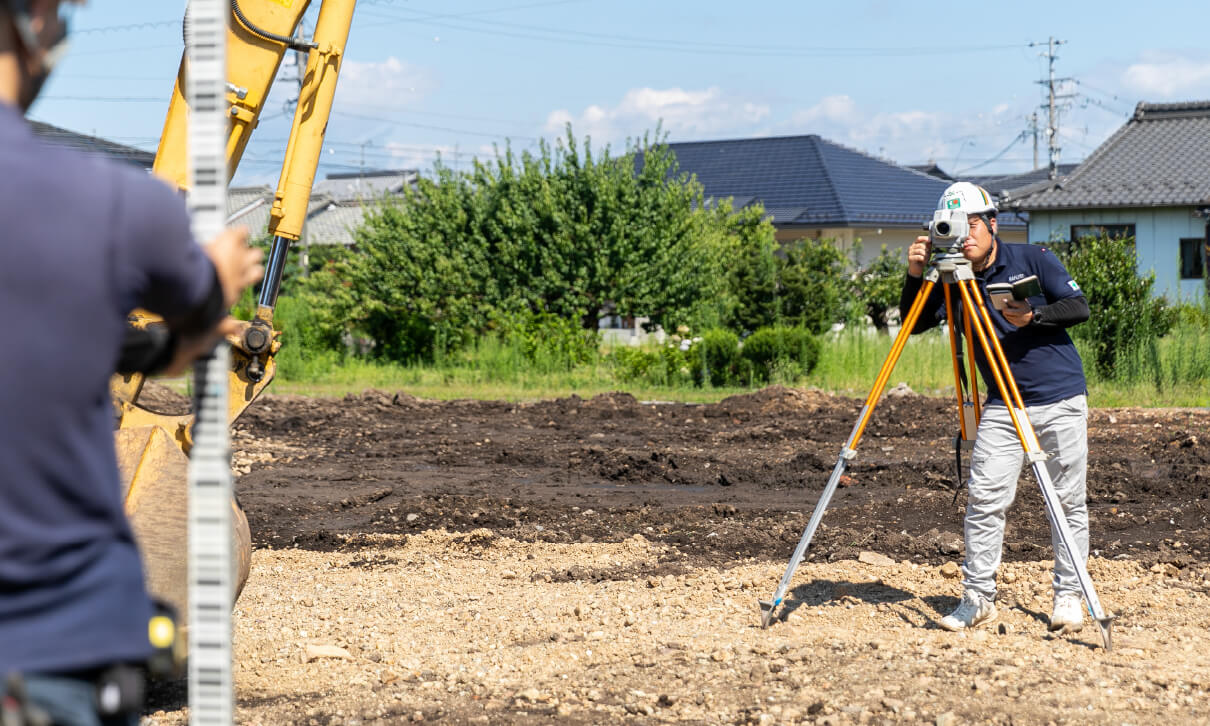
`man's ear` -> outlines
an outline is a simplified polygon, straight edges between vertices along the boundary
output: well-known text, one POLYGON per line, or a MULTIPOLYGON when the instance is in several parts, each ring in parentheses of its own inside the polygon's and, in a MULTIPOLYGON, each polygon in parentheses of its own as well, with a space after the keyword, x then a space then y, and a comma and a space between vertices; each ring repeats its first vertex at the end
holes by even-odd
POLYGON ((989 217, 988 220, 989 224, 989 228, 993 236, 998 233, 998 221, 996 217, 989 217))

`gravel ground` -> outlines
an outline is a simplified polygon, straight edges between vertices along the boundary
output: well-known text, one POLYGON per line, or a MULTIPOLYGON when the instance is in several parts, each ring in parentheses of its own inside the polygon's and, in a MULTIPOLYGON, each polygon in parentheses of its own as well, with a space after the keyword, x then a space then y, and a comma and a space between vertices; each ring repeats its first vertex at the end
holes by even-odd
MULTIPOLYGON (((619 543, 521 543, 481 530, 455 534, 439 530, 412 536, 380 535, 354 553, 272 550, 256 551, 251 579, 236 609, 238 721, 247 724, 519 723, 1041 723, 1210 723, 1210 660, 1205 643, 1210 621, 1210 568, 1145 569, 1136 562, 1094 559, 1089 566, 1101 597, 1117 614, 1113 652, 1105 652, 1091 622, 1077 635, 1051 638, 1045 625, 1050 603, 1050 561, 1006 564, 998 623, 963 635, 940 630, 936 621, 956 604, 961 586, 950 568, 891 561, 867 552, 861 559, 801 566, 779 623, 760 629, 757 599, 769 597, 782 567, 760 562, 687 569, 684 574, 646 577, 633 574, 671 553, 639 534, 619 543), (554 578, 571 565, 595 574, 589 579, 554 578)), ((186 724, 179 692, 167 691, 149 724, 186 724)))

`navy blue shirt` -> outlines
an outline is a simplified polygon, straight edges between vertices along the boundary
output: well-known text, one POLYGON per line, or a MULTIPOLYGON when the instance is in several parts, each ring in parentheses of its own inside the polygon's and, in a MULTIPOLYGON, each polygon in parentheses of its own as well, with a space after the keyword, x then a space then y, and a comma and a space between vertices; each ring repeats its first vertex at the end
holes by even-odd
MULTIPOLYGON (((1030 325, 1020 328, 1007 321, 1000 312, 988 303, 989 314, 1024 403, 1028 406, 1048 404, 1086 393, 1086 382, 1080 357, 1066 330, 1030 325)), ((1083 296, 1082 291, 1053 253, 1043 247, 1027 244, 1007 244, 997 241, 995 262, 988 268, 975 274, 984 301, 988 302, 987 283, 1017 282, 1031 275, 1037 275, 1043 294, 1028 299, 1032 307, 1039 308, 1065 298, 1083 296)), ((936 326, 945 320, 943 285, 939 282, 932 291, 913 332, 920 332, 936 326)), ((972 345, 976 362, 986 386, 988 403, 1004 403, 979 344, 976 340, 972 345)), ((959 304, 960 299, 955 297, 954 304, 959 304)))
POLYGON ((143 171, 40 142, 16 109, 0 102, 0 339, 5 343, 0 359, 0 673, 82 669, 122 660, 141 660, 149 654, 147 627, 151 609, 132 532, 123 510, 113 438, 114 415, 107 384, 117 361, 127 313, 139 306, 168 317, 185 313, 207 298, 214 280, 213 266, 191 236, 186 208, 176 192, 143 171))

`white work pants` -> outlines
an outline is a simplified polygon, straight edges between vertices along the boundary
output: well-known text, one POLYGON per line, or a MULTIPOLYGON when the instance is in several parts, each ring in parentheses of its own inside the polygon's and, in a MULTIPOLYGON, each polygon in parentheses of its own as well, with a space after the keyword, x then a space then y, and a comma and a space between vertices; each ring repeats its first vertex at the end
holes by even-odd
MULTIPOLYGON (((994 598, 996 592, 995 575, 1001 561, 1006 514, 1015 497, 1017 481, 1024 461, 1024 452, 1007 409, 1001 403, 983 408, 972 457, 968 500, 964 529, 966 553, 963 566, 964 586, 988 598, 994 598)), ((1058 496, 1062 510, 1074 539, 1073 545, 1082 561, 1086 563, 1088 554, 1088 516, 1086 500, 1087 424, 1087 396, 1079 395, 1051 404, 1027 407, 1027 414, 1048 459, 1044 462, 1058 496)), ((1055 563, 1054 594, 1081 593, 1074 566, 1052 522, 1051 535, 1055 563)))

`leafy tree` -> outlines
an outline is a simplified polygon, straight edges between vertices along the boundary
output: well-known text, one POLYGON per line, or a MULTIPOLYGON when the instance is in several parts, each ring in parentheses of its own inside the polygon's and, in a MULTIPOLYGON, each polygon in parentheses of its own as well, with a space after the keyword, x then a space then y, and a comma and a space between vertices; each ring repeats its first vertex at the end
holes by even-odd
POLYGON ((875 328, 880 331, 886 331, 888 324, 888 313, 892 311, 898 312, 898 304, 906 271, 906 261, 902 251, 892 253, 883 244, 878 256, 865 266, 858 265, 850 277, 849 299, 857 302, 860 306, 862 315, 868 315, 875 328))
POLYGON ((758 328, 775 324, 781 315, 778 284, 780 265, 772 226, 765 218, 763 206, 757 205, 733 214, 728 201, 716 211, 720 227, 725 230, 732 243, 729 253, 720 257, 731 261, 725 273, 727 286, 730 296, 730 306, 722 322, 731 329, 741 331, 752 331, 758 328))
POLYGON ((399 361, 429 357, 435 349, 451 350, 497 328, 509 313, 525 314, 535 321, 545 314, 576 321, 585 329, 595 329, 600 308, 609 302, 620 316, 644 315, 667 327, 721 317, 720 304, 726 301, 724 274, 736 249, 772 238, 772 229, 756 210, 732 213, 729 205, 706 210, 700 184, 679 172, 674 155, 665 144, 643 139, 629 143, 623 156, 611 157, 608 147, 595 155, 587 141, 578 145, 569 126, 565 138, 552 147, 542 143, 537 154, 515 154, 507 147, 490 162, 476 162, 470 171, 460 173, 440 164, 401 200, 385 202, 367 214, 366 222, 356 233, 356 252, 332 263, 305 283, 322 324, 340 326, 375 340, 375 354, 399 361))
POLYGON ((818 333, 830 329, 832 324, 842 319, 848 292, 845 285, 846 261, 845 255, 831 239, 812 240, 801 239, 786 248, 784 258, 779 258, 779 277, 783 320, 818 333))

